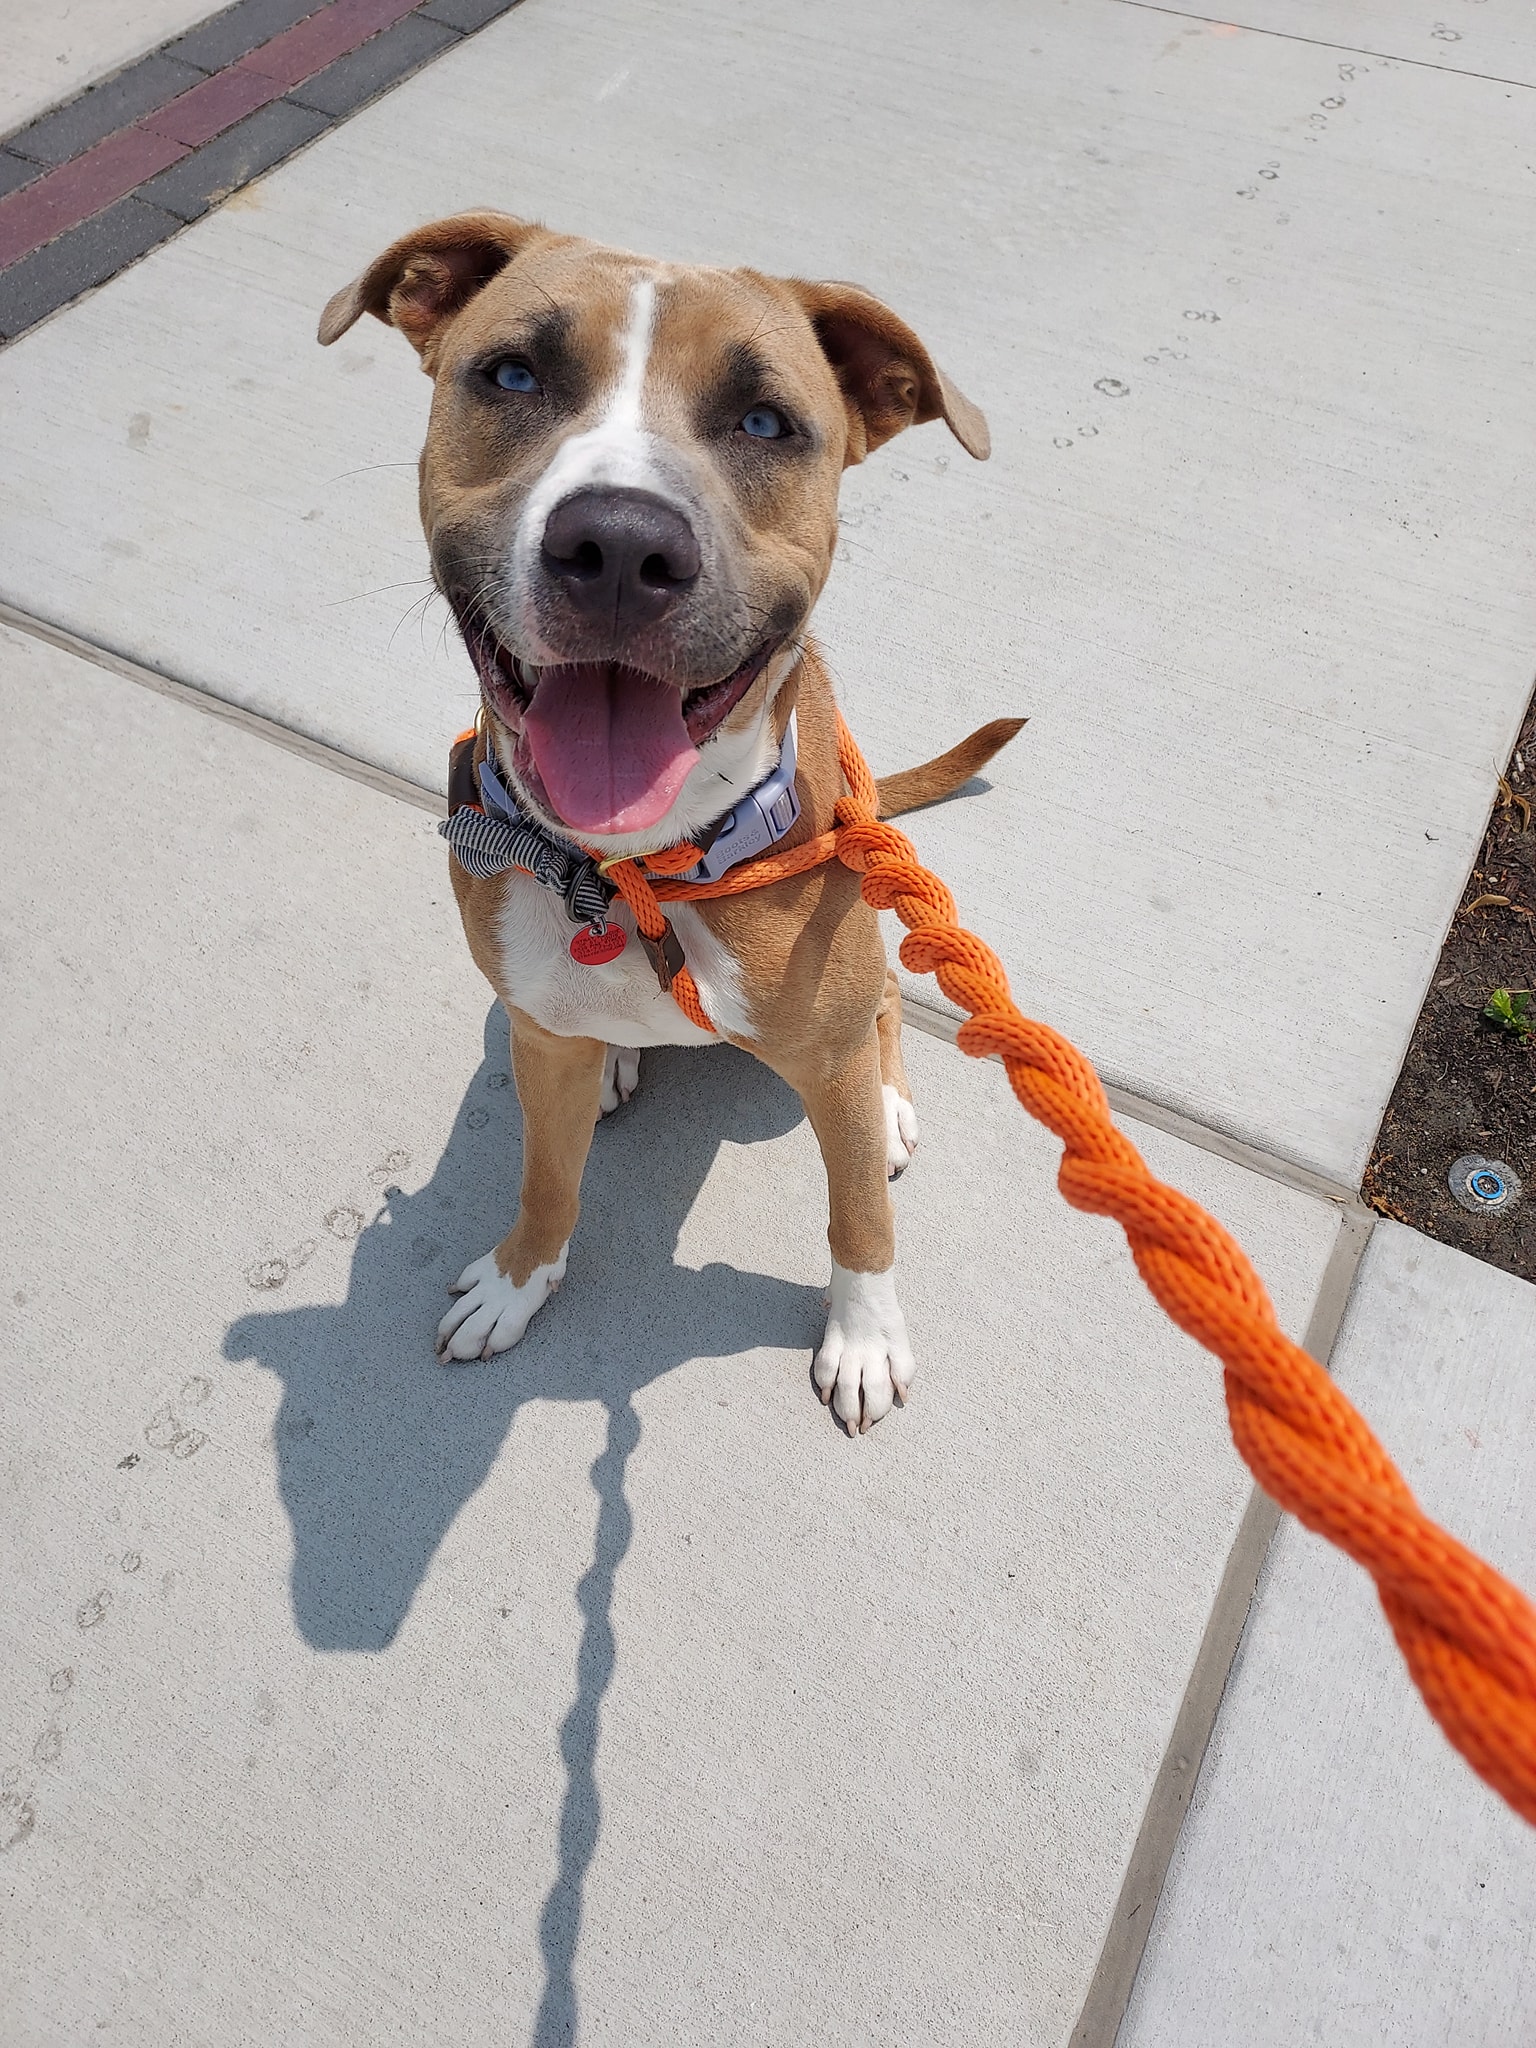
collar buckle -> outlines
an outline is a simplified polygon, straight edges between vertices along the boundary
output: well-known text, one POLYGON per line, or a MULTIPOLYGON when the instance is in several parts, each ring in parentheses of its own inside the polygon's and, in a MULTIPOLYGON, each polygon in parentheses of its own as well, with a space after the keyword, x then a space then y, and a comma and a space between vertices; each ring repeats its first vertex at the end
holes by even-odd
POLYGON ((712 827, 698 864, 672 878, 685 883, 713 882, 737 865, 767 851, 788 833, 801 813, 795 782, 797 762, 797 713, 792 711, 784 734, 777 766, 712 827))

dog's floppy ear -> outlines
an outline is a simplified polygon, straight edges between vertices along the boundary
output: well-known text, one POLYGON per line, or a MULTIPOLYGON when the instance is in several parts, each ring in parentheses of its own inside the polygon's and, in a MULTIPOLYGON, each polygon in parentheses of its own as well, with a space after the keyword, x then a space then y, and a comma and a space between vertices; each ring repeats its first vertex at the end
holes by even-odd
POLYGON ((487 210, 463 214, 426 225, 392 243, 360 276, 329 300, 320 318, 318 338, 323 346, 335 342, 366 312, 399 329, 424 357, 438 329, 544 230, 536 224, 487 210))
POLYGON ((984 415, 937 367, 917 335, 885 305, 858 286, 844 283, 790 280, 790 286, 812 321, 822 348, 837 375, 850 415, 849 462, 858 461, 908 426, 942 418, 967 452, 980 461, 990 454, 990 436, 984 415))

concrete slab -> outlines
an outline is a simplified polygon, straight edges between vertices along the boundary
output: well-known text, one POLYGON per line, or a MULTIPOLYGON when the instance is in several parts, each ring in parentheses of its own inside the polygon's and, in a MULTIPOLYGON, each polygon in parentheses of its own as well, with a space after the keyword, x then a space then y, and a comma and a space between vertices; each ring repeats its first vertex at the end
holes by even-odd
MULTIPOLYGON (((7 1501, 0 1732, 8 1837, 7 2022, 20 2040, 384 2042, 1064 2042, 1078 2010, 1248 1488, 1227 1442, 1217 1368, 1153 1310, 1112 1227, 1069 1212, 1051 1187, 1056 1149, 1017 1113, 998 1070, 912 1037, 925 1143, 900 1191, 905 1295, 924 1369, 912 1407, 855 1445, 835 1433, 808 1386, 826 1267, 818 1161, 795 1102, 755 1063, 726 1049, 652 1059, 636 1102, 599 1133, 568 1285, 504 1365, 444 1372, 428 1348, 446 1281, 504 1225, 515 1184, 518 1122, 499 1023, 462 950, 432 819, 51 648, 4 633, 6 1062, 0 1478, 7 1501)), ((1151 1131, 1137 1134, 1158 1168, 1212 1206, 1250 1246, 1292 1331, 1302 1330, 1336 1227, 1332 1209, 1151 1131)))
MULTIPOLYGON (((1327 1546, 1285 1520, 1274 1543, 1144 1958, 1119 2048, 1288 2048, 1309 2040, 1340 2048, 1524 2048, 1536 2000, 1536 1837, 1454 1755, 1404 1681, 1402 1665, 1366 1580, 1327 1546)), ((1531 1519, 1531 1444, 1536 1438, 1536 1288, 1391 1223, 1377 1226, 1333 1360, 1337 1379, 1374 1422, 1427 1508, 1521 1585, 1536 1588, 1536 1532, 1531 1519)))
POLYGON ((919 819, 915 836, 1007 959, 1024 1002, 1086 1047, 1110 1077, 1346 1181, 1362 1165, 1528 692, 1536 609, 1518 554, 1536 494, 1526 308, 1508 265, 1528 207, 1529 106, 1522 91, 1476 77, 1387 63, 1344 91, 1334 50, 1092 0, 1023 12, 966 0, 940 17, 908 0, 833 14, 807 0, 761 12, 634 0, 532 0, 113 285, 4 352, 0 596, 391 768, 440 787, 447 741, 472 699, 467 662, 442 640, 415 525, 413 467, 429 391, 400 340, 368 327, 326 355, 312 345, 316 306, 404 223, 491 199, 627 245, 867 280, 907 313, 994 421, 995 459, 979 469, 930 426, 848 480, 844 552, 822 620, 851 715, 881 769, 1005 710, 1032 714, 987 798, 919 819))
MULTIPOLYGON (((1203 25, 1209 33, 1224 37, 1253 32, 1292 36, 1337 49, 1341 64, 1360 57, 1398 59, 1421 66, 1474 73, 1506 82, 1536 83, 1536 9, 1531 0, 1478 0, 1442 10, 1406 10, 1393 0, 1353 0, 1343 9, 1325 0, 1244 0, 1232 22, 1209 19, 1203 25)), ((1367 74, 1357 61, 1350 80, 1367 74)), ((1165 16, 1186 11, 1155 8, 1165 16)), ((1135 6, 1147 0, 1128 0, 1135 6)))
POLYGON ((209 0, 49 0, 48 6, 37 6, 34 0, 0 0, 0 41, 7 57, 0 79, 0 137, 30 121, 50 107, 106 77, 215 11, 209 0))

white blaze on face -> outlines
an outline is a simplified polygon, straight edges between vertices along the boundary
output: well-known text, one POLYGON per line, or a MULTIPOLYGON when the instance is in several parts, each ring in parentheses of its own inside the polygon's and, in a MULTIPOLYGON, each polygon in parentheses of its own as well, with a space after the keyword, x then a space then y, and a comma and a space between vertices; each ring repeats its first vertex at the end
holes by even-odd
MULTIPOLYGON (((534 665, 557 664, 565 657, 542 638, 532 597, 547 520, 558 505, 578 490, 596 487, 643 489, 676 502, 676 472, 664 440, 644 425, 644 398, 656 327, 658 277, 645 271, 631 283, 614 374, 595 424, 564 439, 524 503, 505 570, 505 611, 519 623, 519 652, 534 665)), ((743 726, 719 729, 704 745, 703 753, 666 815, 643 831, 628 833, 585 832, 582 841, 617 856, 638 853, 695 836, 770 772, 779 755, 769 713, 780 686, 798 659, 798 648, 786 647, 775 656, 758 709, 743 726)))
POLYGON ((622 345, 622 377, 598 432, 610 434, 616 445, 622 445, 627 437, 643 437, 640 421, 641 398, 654 327, 656 288, 653 278, 644 277, 632 287, 628 322, 622 345))
POLYGON ((631 286, 625 327, 620 341, 618 378, 595 425, 566 439, 531 491, 522 511, 513 545, 509 579, 513 614, 518 618, 534 658, 559 659, 555 651, 542 646, 531 604, 527 600, 548 517, 561 502, 578 490, 599 486, 659 490, 664 483, 655 440, 642 423, 642 401, 655 324, 656 281, 646 274, 631 286))

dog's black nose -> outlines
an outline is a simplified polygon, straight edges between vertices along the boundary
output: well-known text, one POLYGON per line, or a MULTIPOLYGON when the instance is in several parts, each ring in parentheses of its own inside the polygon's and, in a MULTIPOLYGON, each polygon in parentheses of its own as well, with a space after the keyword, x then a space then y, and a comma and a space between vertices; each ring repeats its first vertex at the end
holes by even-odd
POLYGON ((680 512, 649 492, 629 488, 587 488, 564 499, 547 518, 542 544, 543 566, 577 611, 585 616, 628 628, 654 623, 694 584, 700 570, 700 554, 693 528, 680 512))

